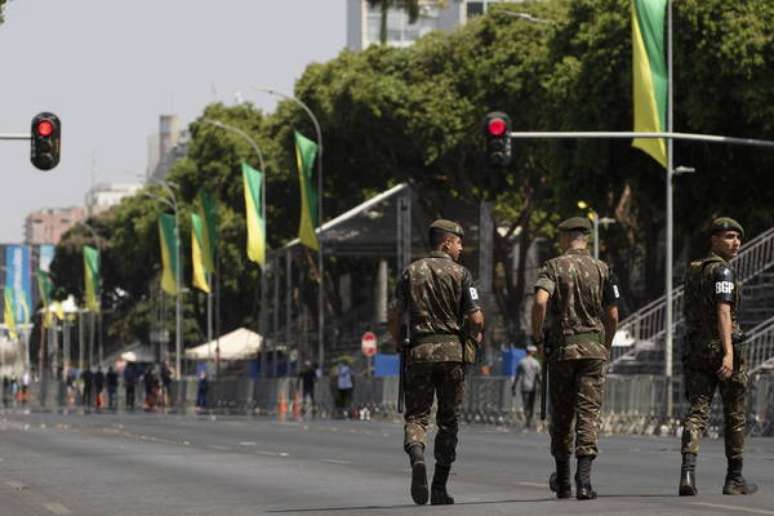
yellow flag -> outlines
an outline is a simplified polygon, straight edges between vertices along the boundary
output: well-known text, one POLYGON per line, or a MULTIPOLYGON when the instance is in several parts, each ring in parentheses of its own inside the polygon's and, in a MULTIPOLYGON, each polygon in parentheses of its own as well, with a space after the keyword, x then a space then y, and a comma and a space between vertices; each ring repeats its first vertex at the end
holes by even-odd
POLYGON ((193 277, 193 286, 207 293, 210 293, 210 288, 205 271, 206 267, 203 255, 203 231, 201 218, 198 214, 192 213, 192 255, 193 277))

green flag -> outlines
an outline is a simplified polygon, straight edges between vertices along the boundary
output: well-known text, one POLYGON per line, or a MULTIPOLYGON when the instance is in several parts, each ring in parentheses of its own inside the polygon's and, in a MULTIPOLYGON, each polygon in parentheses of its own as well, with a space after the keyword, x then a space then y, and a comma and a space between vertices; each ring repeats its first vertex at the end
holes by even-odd
POLYGON ((205 273, 206 269, 203 256, 203 226, 202 219, 196 214, 192 213, 192 249, 193 285, 206 293, 210 293, 210 287, 205 273))
POLYGON ((98 313, 100 309, 99 295, 100 297, 100 254, 97 249, 89 246, 83 246, 84 270, 85 298, 86 307, 90 310, 98 313))
POLYGON ((262 215, 261 191, 263 176, 261 172, 254 169, 247 164, 243 162, 242 167, 244 186, 247 229, 247 253, 250 260, 263 266, 265 262, 266 244, 266 225, 262 215))
MULTIPOLYGON (((666 132, 668 80, 665 47, 665 18, 668 0, 632 0, 633 78, 634 122, 634 132, 666 132)), ((667 168, 666 145, 664 139, 649 139, 642 138, 633 140, 633 146, 646 152, 663 166, 667 168)))
POLYGON ((177 284, 176 279, 179 265, 176 251, 178 244, 176 229, 175 216, 165 213, 160 215, 159 224, 160 241, 162 262, 162 274, 161 285, 163 290, 171 295, 177 294, 177 284))
POLYGON ((42 270, 37 270, 36 275, 38 289, 41 301, 43 305, 44 317, 44 326, 47 327, 50 325, 50 316, 49 309, 51 294, 53 289, 49 274, 42 270))
POLYGON ((313 167, 318 147, 316 143, 306 138, 298 132, 294 132, 295 138, 296 153, 301 195, 301 216, 299 228, 299 239, 305 245, 315 250, 319 250, 319 243, 314 229, 318 224, 318 194, 314 186, 313 177, 313 167))
POLYGON ((199 192, 197 210, 200 220, 204 222, 201 227, 201 247, 203 264, 206 272, 211 274, 215 272, 215 264, 217 260, 218 237, 217 230, 218 225, 217 212, 217 205, 210 191, 203 188, 199 192))
POLYGON ((4 322, 6 326, 9 337, 13 340, 17 338, 15 314, 15 307, 13 291, 7 287, 4 290, 4 322))

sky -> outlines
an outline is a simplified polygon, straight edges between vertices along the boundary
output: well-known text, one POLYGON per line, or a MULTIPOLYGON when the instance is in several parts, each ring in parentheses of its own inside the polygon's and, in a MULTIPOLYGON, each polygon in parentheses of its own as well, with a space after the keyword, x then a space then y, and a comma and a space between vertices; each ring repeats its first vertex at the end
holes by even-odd
POLYGON ((30 164, 28 141, 0 141, 0 243, 22 242, 25 215, 43 208, 83 206, 85 195, 94 182, 137 182, 146 169, 149 136, 158 132, 159 114, 177 114, 185 127, 213 100, 233 104, 238 93, 264 110, 273 111, 277 99, 252 90, 250 86, 262 86, 289 93, 308 64, 333 59, 346 45, 346 0, 9 0, 4 11, 5 21, 0 27, 0 133, 29 133, 32 117, 40 111, 54 111, 62 120, 62 151, 60 164, 50 172, 39 171, 30 164))

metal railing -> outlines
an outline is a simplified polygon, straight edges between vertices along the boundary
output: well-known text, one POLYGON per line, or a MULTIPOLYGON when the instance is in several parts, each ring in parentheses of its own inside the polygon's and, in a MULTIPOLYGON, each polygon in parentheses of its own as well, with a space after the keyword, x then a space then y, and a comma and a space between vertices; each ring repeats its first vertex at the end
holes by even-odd
MULTIPOLYGON (((666 306, 665 296, 661 296, 637 311, 622 321, 616 334, 627 339, 633 339, 634 343, 630 346, 614 346, 611 351, 611 368, 613 371, 620 361, 633 358, 639 350, 637 345, 643 341, 648 341, 653 344, 663 339, 665 334, 666 306)), ((753 239, 744 247, 737 257, 731 260, 736 272, 738 280, 743 284, 762 272, 774 266, 774 228, 770 228, 753 239)), ((683 322, 684 289, 682 285, 674 289, 673 297, 674 329, 683 322)))
POLYGON ((766 368, 774 367, 774 316, 758 325, 749 331, 747 336, 748 354, 748 365, 752 375, 766 368))

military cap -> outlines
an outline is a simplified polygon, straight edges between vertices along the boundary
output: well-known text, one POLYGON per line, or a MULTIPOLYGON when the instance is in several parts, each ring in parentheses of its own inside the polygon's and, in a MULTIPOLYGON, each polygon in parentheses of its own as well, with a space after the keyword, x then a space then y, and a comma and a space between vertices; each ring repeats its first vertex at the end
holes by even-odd
POLYGON ((591 229, 591 222, 587 218, 583 217, 571 217, 561 222, 558 226, 558 230, 562 232, 573 231, 582 231, 585 233, 589 233, 591 229))
POLYGON ((430 230, 435 229, 454 234, 462 238, 464 235, 464 231, 461 225, 453 221, 445 219, 438 219, 430 224, 430 230))
POLYGON ((710 229, 710 234, 715 234, 724 231, 730 230, 739 232, 740 236, 744 237, 744 231, 741 225, 735 220, 729 217, 718 217, 712 221, 710 229))

